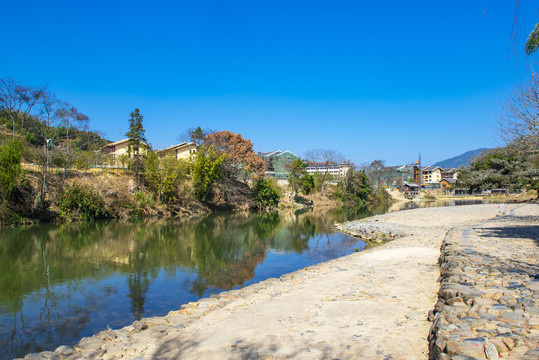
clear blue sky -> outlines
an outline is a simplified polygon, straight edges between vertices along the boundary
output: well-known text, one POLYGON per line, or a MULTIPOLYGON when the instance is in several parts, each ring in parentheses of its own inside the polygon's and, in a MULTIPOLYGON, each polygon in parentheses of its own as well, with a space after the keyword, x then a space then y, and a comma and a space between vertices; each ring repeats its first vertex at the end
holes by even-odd
POLYGON ((522 49, 525 38, 538 20, 539 0, 521 2, 518 38, 511 37, 516 0, 416 1, 283 1, 279 0, 207 1, 203 0, 151 1, 52 1, 5 1, 2 5, 2 54, 0 58, 0 77, 10 77, 29 85, 46 85, 91 118, 91 128, 104 132, 107 138, 114 141, 124 137, 130 112, 137 106, 141 109, 148 139, 157 148, 172 145, 186 128, 197 126, 240 133, 254 142, 255 150, 266 151, 288 149, 300 155, 312 148, 336 149, 358 164, 382 158, 389 165, 411 162, 421 153, 425 165, 477 148, 498 146, 495 123, 501 112, 499 102, 508 96, 513 87, 529 75, 528 64, 522 49))

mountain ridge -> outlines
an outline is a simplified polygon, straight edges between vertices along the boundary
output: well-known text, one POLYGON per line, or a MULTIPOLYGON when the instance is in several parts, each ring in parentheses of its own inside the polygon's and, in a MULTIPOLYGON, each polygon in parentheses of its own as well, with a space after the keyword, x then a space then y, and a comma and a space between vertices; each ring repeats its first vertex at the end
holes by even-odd
POLYGON ((485 150, 489 148, 478 148, 480 149, 471 150, 457 156, 443 160, 439 161, 432 165, 432 167, 438 166, 444 168, 457 168, 463 166, 469 166, 472 159, 476 156, 480 154, 485 150))

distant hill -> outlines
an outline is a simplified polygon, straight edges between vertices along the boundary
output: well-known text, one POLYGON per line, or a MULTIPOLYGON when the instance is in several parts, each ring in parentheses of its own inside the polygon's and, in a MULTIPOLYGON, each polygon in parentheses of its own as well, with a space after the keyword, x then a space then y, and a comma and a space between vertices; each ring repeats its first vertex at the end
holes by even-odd
POLYGON ((488 148, 479 148, 481 149, 472 150, 464 153, 455 157, 440 161, 432 165, 432 167, 439 166, 443 168, 457 168, 461 166, 469 166, 471 159, 478 155, 488 148))

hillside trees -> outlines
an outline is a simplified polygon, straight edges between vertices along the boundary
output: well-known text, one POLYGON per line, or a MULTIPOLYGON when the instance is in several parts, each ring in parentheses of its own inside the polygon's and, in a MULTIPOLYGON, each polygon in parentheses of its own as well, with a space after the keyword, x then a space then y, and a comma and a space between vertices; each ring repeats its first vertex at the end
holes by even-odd
POLYGON ((35 124, 35 131, 43 141, 43 152, 41 178, 39 202, 40 209, 43 210, 47 208, 49 203, 45 200, 48 192, 48 171, 51 161, 51 157, 53 150, 58 156, 56 165, 60 165, 64 170, 61 184, 57 190, 55 198, 61 193, 64 182, 67 169, 74 164, 77 148, 73 146, 70 134, 72 129, 83 126, 88 121, 88 117, 67 103, 62 101, 53 92, 44 92, 40 98, 36 105, 36 117, 38 121, 35 124))
POLYGON ((25 86, 10 78, 0 79, 0 109, 3 110, 12 121, 12 127, 13 137, 15 137, 17 126, 17 119, 20 122, 19 131, 24 130, 24 121, 30 114, 36 104, 46 92, 46 88, 33 87, 25 86))
POLYGON ((532 181, 526 159, 526 155, 521 153, 517 148, 513 147, 500 148, 487 150, 473 160, 470 167, 463 169, 458 180, 458 185, 466 187, 472 191, 489 190, 501 188, 511 188, 518 189, 531 183, 532 181))

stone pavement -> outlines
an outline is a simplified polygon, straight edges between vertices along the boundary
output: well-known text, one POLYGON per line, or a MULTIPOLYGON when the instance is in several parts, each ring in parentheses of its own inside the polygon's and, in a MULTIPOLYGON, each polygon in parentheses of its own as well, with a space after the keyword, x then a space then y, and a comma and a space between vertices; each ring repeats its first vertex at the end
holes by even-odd
POLYGON ((505 359, 539 359, 539 255, 539 205, 525 205, 515 208, 508 216, 496 218, 473 227, 451 231, 443 242, 440 262, 442 277, 440 296, 431 317, 436 314, 429 338, 431 345, 431 358, 440 359, 498 359, 500 355, 505 359))

